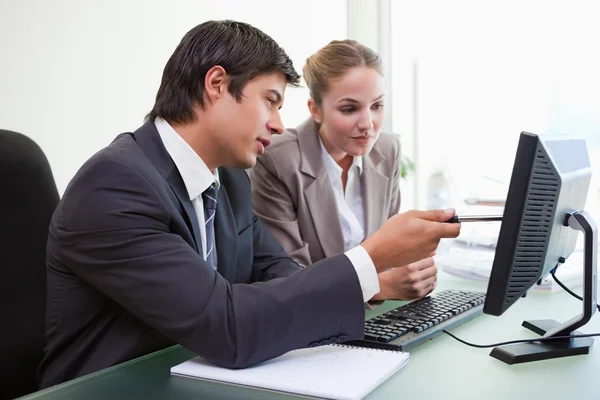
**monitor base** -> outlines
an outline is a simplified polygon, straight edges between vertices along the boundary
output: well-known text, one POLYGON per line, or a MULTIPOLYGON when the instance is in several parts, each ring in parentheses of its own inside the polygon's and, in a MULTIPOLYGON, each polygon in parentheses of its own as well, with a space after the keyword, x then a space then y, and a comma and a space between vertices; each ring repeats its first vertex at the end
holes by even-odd
MULTIPOLYGON (((498 347, 494 348, 489 355, 510 365, 529 362, 577 355, 588 354, 595 340, 591 338, 578 338, 550 341, 527 343, 523 343, 498 347)), ((534 321, 524 321, 523 326, 540 335, 544 335, 548 331, 555 329, 561 325, 559 322, 552 320, 538 320, 534 321)), ((575 331, 570 334, 576 335, 583 334, 581 331, 575 331)))
MULTIPOLYGON (((597 227, 587 212, 583 211, 576 211, 567 214, 565 225, 584 233, 583 300, 583 309, 581 314, 562 324, 553 320, 524 321, 523 326, 545 338, 552 337, 560 337, 584 334, 576 330, 588 322, 596 311, 597 307, 597 253, 598 245, 597 236, 598 232, 597 227)), ((594 341, 590 336, 582 338, 560 339, 548 341, 515 344, 494 348, 489 355, 508 364, 515 364, 585 354, 589 353, 594 341)), ((564 257, 557 265, 556 269, 560 263, 564 263, 564 257)))

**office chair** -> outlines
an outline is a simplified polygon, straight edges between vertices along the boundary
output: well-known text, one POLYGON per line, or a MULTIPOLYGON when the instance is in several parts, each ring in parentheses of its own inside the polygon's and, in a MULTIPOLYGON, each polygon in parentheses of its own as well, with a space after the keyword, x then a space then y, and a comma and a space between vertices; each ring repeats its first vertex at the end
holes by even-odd
POLYGON ((0 131, 0 327, 0 399, 10 399, 37 391, 37 379, 36 372, 42 356, 45 330, 46 278, 45 254, 48 230, 51 216, 59 201, 59 197, 53 176, 47 159, 40 147, 32 140, 21 134, 5 130, 0 131))

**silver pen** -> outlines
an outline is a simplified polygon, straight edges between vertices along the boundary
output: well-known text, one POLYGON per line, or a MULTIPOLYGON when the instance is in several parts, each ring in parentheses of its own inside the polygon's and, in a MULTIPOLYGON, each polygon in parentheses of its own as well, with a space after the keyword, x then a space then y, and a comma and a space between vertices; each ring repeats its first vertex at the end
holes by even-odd
POLYGON ((450 223, 454 223, 471 222, 494 221, 502 221, 502 215, 473 215, 461 216, 455 215, 450 219, 445 222, 450 223))

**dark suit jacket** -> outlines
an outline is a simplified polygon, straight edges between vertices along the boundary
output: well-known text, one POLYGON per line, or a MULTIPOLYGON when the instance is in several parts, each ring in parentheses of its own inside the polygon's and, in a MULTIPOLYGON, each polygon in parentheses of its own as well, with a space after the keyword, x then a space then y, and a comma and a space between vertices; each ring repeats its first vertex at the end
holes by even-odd
POLYGON ((48 303, 45 356, 40 366, 40 387, 47 387, 179 343, 213 363, 230 368, 245 367, 299 348, 363 337, 364 309, 361 289, 353 266, 345 255, 339 254, 303 270, 290 258, 253 213, 249 181, 243 169, 219 168, 221 188, 219 192, 215 228, 218 256, 218 272, 209 267, 199 254, 199 231, 194 211, 179 173, 163 145, 154 124, 149 122, 133 133, 123 134, 85 163, 70 183, 52 219, 47 248, 48 303))

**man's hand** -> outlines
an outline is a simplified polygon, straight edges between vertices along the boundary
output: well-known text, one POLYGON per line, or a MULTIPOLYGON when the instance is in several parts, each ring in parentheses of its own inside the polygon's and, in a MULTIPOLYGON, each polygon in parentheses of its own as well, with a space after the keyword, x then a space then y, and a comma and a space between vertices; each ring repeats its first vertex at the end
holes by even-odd
POLYGON ((418 211, 414 210, 392 216, 386 221, 379 230, 369 237, 361 244, 372 259, 378 273, 385 271, 390 268, 404 266, 427 257, 436 250, 441 238, 456 238, 460 232, 460 223, 443 223, 455 215, 454 209, 445 210, 418 211))
POLYGON ((380 291, 372 300, 413 300, 421 298, 425 296, 435 289, 437 282, 437 269, 433 257, 429 257, 405 266, 394 268, 379 274, 380 291))

